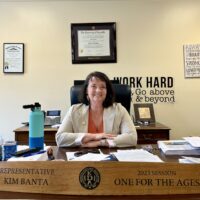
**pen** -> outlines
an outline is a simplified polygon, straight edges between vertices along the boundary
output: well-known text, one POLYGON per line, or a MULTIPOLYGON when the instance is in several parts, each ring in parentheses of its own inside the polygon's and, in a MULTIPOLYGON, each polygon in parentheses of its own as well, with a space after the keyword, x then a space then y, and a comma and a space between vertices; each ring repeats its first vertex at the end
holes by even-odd
POLYGON ((33 156, 34 155, 41 154, 47 152, 44 150, 41 151, 32 153, 28 153, 22 156, 24 157, 33 156))

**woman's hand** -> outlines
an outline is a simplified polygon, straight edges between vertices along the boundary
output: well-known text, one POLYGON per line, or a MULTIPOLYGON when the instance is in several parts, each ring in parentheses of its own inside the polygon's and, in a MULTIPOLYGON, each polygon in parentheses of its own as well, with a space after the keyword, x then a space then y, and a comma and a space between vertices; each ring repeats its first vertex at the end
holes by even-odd
MULTIPOLYGON (((88 133, 86 134, 85 135, 82 140, 82 147, 93 147, 102 146, 102 140, 105 139, 112 139, 117 136, 113 135, 114 134, 107 134, 103 133, 95 134, 88 133)), ((108 143, 106 142, 104 146, 108 146, 108 143)))
POLYGON ((100 146, 101 141, 90 141, 86 143, 81 145, 81 147, 87 147, 92 148, 100 146))

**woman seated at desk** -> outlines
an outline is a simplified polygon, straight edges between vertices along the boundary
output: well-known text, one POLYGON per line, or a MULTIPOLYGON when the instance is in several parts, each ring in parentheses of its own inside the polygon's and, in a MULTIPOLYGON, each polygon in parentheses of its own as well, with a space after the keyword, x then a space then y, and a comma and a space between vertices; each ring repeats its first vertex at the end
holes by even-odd
POLYGON ((114 103, 114 93, 111 82, 108 77, 104 73, 100 72, 91 72, 87 77, 82 91, 81 98, 81 104, 76 104, 71 106, 64 119, 56 134, 56 141, 58 146, 63 147, 75 146, 88 147, 96 147, 100 146, 115 147, 122 147, 135 146, 137 143, 137 133, 134 125, 129 114, 125 108, 119 103, 114 103))

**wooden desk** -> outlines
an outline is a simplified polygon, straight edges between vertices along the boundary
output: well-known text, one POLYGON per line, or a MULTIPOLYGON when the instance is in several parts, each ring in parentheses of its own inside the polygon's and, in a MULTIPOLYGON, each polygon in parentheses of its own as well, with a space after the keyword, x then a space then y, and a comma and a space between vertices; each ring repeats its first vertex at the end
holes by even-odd
MULTIPOLYGON (((166 195, 159 194, 155 195, 151 194, 151 189, 148 194, 140 195, 104 195, 106 194, 100 195, 95 195, 95 191, 90 195, 79 195, 77 192, 77 195, 54 194, 34 193, 28 193, 28 189, 26 193, 22 192, 0 191, 0 197, 6 199, 16 199, 16 197, 19 199, 58 199, 75 200, 79 200, 81 199, 86 200, 90 199, 99 200, 122 200, 120 199, 131 200, 133 199, 138 200, 148 200, 152 199, 159 200, 172 200, 170 199, 181 200, 185 199, 190 200, 200 200, 200 192, 198 189, 196 194, 164 194, 166 195)), ((126 163, 114 162, 86 162, 85 165, 83 161, 78 163, 74 162, 67 163, 65 162, 42 162, 44 163, 38 162, 39 166, 44 168, 49 164, 51 166, 61 166, 66 167, 69 165, 75 165, 82 170, 82 166, 79 165, 88 166, 92 166, 99 167, 98 169, 104 168, 105 174, 108 169, 109 174, 116 170, 112 167, 127 165, 126 163)), ((66 159, 65 155, 66 151, 77 151, 77 149, 69 148, 62 148, 54 147, 54 156, 57 158, 62 158, 66 159)), ((157 168, 155 163, 147 164, 151 170, 165 170, 169 171, 173 165, 169 168, 169 166, 165 168, 157 168), (154 165, 154 167, 150 166, 154 165)), ((177 162, 178 157, 165 157, 166 161, 166 165, 172 162, 177 162)), ((76 174, 77 169, 74 168, 73 173, 65 172, 65 176, 61 174, 63 176, 67 178, 76 174)), ((103 153, 108 153, 117 149, 102 148, 103 153)), ((140 171, 144 166, 141 162, 139 165, 136 163, 130 163, 131 166, 141 166, 140 171)), ((34 166, 35 162, 31 164, 32 163, 27 162, 27 167, 29 168, 34 166)), ((18 163, 14 163, 9 167, 19 167, 18 163)), ((159 153, 159 149, 154 149, 154 154, 159 153)), ((68 190, 68 187, 74 187, 73 183, 72 186, 64 187, 63 190, 68 190)), ((190 168, 192 165, 185 164, 185 168, 190 168)), ((106 176, 101 178, 102 183, 106 180, 106 176)), ((144 173, 141 178, 149 178, 144 173)), ((35 187, 33 186, 27 185, 26 188, 35 187)), ((199 169, 197 164, 192 166, 199 169)), ((163 176, 166 178, 173 178, 170 176, 163 176)), ((173 187, 169 187, 169 190, 173 191, 173 187)), ((184 167, 184 165, 180 163, 180 167, 184 167)), ((121 174, 117 176, 123 177, 123 174, 121 174)), ((131 171, 133 169, 132 167, 128 169, 131 171)), ((123 187, 124 191, 127 186, 124 186, 123 187)), ((185 187, 186 192, 189 187, 185 187)), ((176 169, 177 173, 179 172, 179 169, 176 169)), ((133 176, 131 172, 130 177, 133 176)), ((81 186, 79 190, 83 189, 81 186)), ((165 155, 161 155, 162 158, 165 155)), ((188 173, 185 170, 184 173, 188 173)), ((125 192, 120 190, 119 192, 125 192)), ((90 189, 89 193, 92 192, 90 189)), ((12 184, 9 186, 12 187, 12 184)), ((101 187, 102 185, 98 186, 101 187)), ((62 183, 59 184, 62 185, 62 183)))
POLYGON ((138 136, 138 144, 157 144, 157 141, 160 140, 169 140, 170 136, 170 128, 160 123, 156 122, 155 124, 145 125, 140 125, 138 128, 136 125, 136 128, 138 136))
POLYGON ((84 195, 86 196, 80 195, 66 195, 46 194, 36 194, 30 193, 10 192, 4 192, 0 191, 0 195, 1 199, 38 199, 36 200, 45 199, 51 199, 58 200, 56 199, 75 200, 90 200, 88 199, 97 200, 173 200, 200 200, 200 194, 185 194, 179 195, 181 194, 171 195, 126 195, 120 196, 112 195, 114 196, 104 195, 98 196, 84 195))
MULTIPOLYGON (((158 123, 147 125, 136 126, 136 128, 138 136, 138 144, 156 144, 158 140, 168 140, 170 136, 170 128, 162 124, 157 122, 158 123)), ((21 145, 28 144, 28 128, 27 126, 23 126, 14 130, 15 136, 15 140, 21 145)), ((52 146, 56 145, 55 140, 55 135, 57 131, 57 128, 45 127, 44 132, 44 140, 46 145, 50 145, 52 146)))
MULTIPOLYGON (((14 130, 15 136, 15 142, 16 140, 19 145, 27 145, 28 143, 28 135, 29 131, 28 126, 24 126, 19 128, 18 128, 14 130)), ((55 139, 55 135, 58 129, 57 128, 45 127, 44 132, 44 143, 49 146, 55 146, 56 144, 55 139)))

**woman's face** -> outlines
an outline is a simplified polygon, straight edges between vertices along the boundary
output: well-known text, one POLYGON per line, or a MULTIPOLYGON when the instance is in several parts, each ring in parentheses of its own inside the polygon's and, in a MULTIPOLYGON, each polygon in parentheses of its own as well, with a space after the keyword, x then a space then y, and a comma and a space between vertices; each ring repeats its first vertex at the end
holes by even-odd
POLYGON ((103 104, 103 103, 106 98, 107 92, 106 83, 98 78, 94 77, 92 77, 89 81, 87 89, 87 93, 89 98, 90 104, 94 104, 98 103, 99 104, 103 104))

